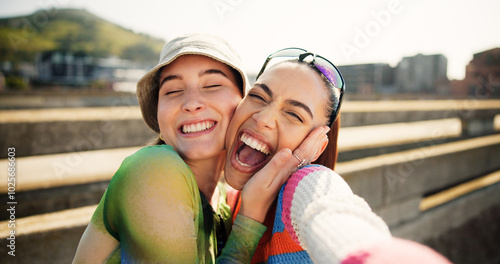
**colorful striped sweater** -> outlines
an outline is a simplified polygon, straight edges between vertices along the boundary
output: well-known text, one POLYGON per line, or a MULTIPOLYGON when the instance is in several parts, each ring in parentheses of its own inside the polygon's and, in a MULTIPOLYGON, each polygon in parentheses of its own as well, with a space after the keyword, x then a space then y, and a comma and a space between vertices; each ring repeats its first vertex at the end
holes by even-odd
POLYGON ((295 172, 279 192, 274 215, 274 221, 265 223, 268 228, 273 228, 270 237, 262 237, 251 263, 330 263, 353 264, 386 263, 451 263, 432 249, 415 242, 392 237, 388 227, 382 219, 376 215, 362 198, 353 194, 347 183, 337 174, 331 170, 321 165, 308 165, 295 172))

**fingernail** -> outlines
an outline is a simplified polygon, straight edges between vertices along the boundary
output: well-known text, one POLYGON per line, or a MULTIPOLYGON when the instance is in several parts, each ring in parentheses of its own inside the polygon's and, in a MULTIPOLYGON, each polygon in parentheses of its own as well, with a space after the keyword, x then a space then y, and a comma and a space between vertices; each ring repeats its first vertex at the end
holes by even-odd
POLYGON ((331 130, 330 127, 326 126, 324 128, 324 133, 327 133, 331 130))
POLYGON ((287 149, 282 149, 279 154, 279 158, 282 160, 287 160, 291 155, 291 151, 287 149))

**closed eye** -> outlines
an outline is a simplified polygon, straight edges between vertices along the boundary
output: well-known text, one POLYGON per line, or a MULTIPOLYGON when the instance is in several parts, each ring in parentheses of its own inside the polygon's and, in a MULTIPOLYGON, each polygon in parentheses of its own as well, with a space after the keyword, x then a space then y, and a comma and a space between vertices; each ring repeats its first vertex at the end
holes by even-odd
POLYGON ((247 95, 254 99, 264 102, 266 102, 266 100, 261 96, 257 94, 253 93, 250 93, 247 95))
POLYGON ((166 95, 175 95, 183 92, 183 90, 172 90, 174 91, 169 91, 164 94, 166 95))
POLYGON ((219 84, 216 84, 212 85, 205 86, 202 88, 212 88, 221 87, 221 85, 219 84))
POLYGON ((292 112, 286 112, 286 113, 299 121, 299 122, 304 123, 303 119, 298 115, 296 113, 292 112))

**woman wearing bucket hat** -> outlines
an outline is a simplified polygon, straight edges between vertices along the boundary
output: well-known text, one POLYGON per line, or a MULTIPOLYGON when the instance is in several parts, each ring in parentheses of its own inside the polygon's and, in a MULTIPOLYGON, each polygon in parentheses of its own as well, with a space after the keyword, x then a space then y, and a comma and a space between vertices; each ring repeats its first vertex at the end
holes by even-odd
MULTIPOLYGON (((256 174, 256 178, 272 175, 273 183, 267 186, 252 186, 259 191, 249 196, 251 211, 242 207, 231 228, 231 211, 224 185, 219 182, 225 159, 224 141, 227 127, 237 105, 244 95, 247 82, 241 63, 235 51, 223 40, 215 36, 200 34, 192 34, 177 38, 167 43, 162 50, 159 63, 138 82, 137 94, 142 114, 147 125, 158 134, 157 144, 143 148, 123 161, 121 166, 112 179, 80 242, 74 261, 76 263, 116 262, 120 260, 126 262, 213 263, 220 253, 226 261, 249 261, 265 229, 264 225, 254 220, 256 209, 268 206, 255 197, 269 197, 265 203, 271 203, 281 185, 291 173, 297 162, 289 150, 278 156, 256 174), (220 252, 225 243, 230 250, 220 252)), ((301 145, 301 149, 314 149, 321 135, 317 132, 310 135, 312 139, 301 145)), ((301 155, 307 157, 308 151, 303 150, 301 155)))

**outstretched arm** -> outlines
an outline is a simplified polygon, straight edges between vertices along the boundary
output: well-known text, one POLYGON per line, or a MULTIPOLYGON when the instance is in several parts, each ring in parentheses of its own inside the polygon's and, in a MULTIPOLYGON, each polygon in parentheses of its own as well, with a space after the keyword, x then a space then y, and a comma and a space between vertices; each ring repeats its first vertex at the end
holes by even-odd
POLYGON ((443 257, 429 248, 417 243, 392 237, 388 227, 381 218, 376 215, 362 198, 353 194, 346 182, 337 174, 328 168, 318 165, 311 165, 301 169, 292 175, 283 191, 283 199, 282 218, 286 228, 294 240, 307 250, 312 260, 316 263, 411 263, 451 263, 443 257))

